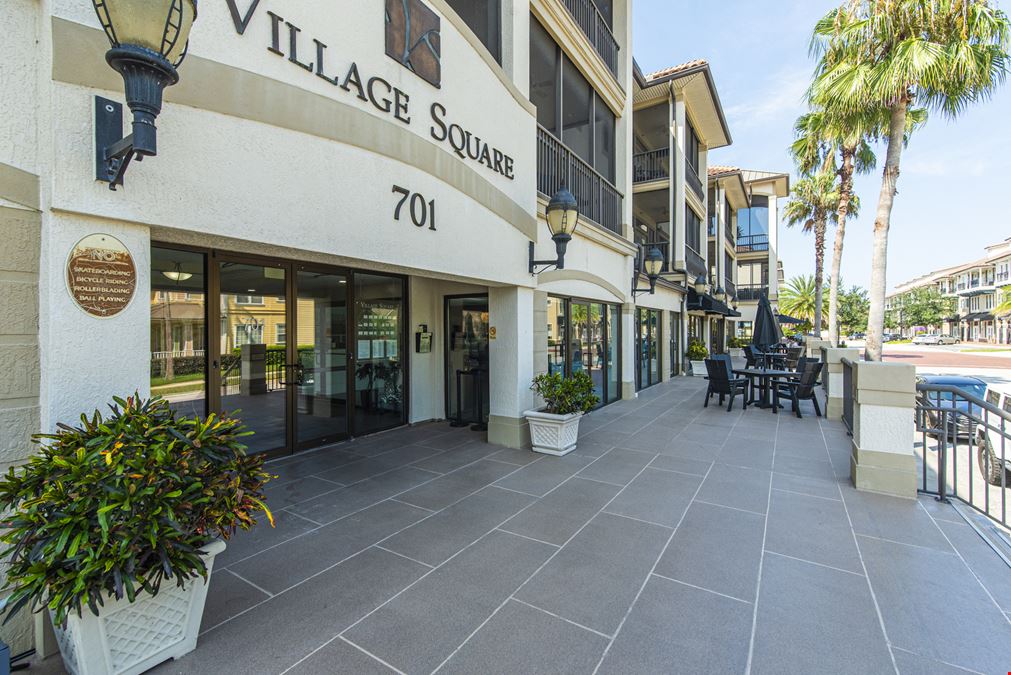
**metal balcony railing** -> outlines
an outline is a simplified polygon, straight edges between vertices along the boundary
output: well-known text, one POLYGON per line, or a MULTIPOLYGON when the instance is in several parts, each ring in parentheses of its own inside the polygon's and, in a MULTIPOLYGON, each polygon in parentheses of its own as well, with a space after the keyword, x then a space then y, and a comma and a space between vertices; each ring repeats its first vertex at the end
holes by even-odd
POLYGON ((724 283, 724 288, 728 296, 728 297, 735 298, 737 297, 737 288, 735 283, 729 278, 725 278, 724 283))
POLYGON ((699 275, 707 275, 707 270, 705 260, 701 255, 690 246, 686 246, 686 264, 687 270, 693 278, 699 275))
POLYGON ((582 31, 610 71, 617 78, 618 76, 618 56, 619 46, 606 20, 591 0, 563 0, 564 5, 582 31))
POLYGON ((701 201, 705 201, 705 189, 696 169, 685 159, 685 169, 686 183, 701 201))
POLYGON ((732 246, 736 246, 736 232, 734 232, 734 228, 729 224, 726 224, 724 230, 725 238, 728 243, 732 246))
POLYGON ((669 148, 663 148, 642 153, 634 154, 633 159, 633 181, 637 183, 648 182, 670 178, 669 163, 669 148))
POLYGON ((738 253, 758 251, 767 251, 769 248, 769 242, 768 235, 746 235, 737 237, 736 246, 738 253))
POLYGON ((563 185, 574 195, 578 203, 581 216, 612 232, 621 235, 622 204, 623 196, 611 183, 548 131, 539 126, 537 137, 537 187, 539 192, 550 199, 563 185))
POLYGON ((763 293, 768 294, 769 290, 768 285, 760 285, 741 285, 737 286, 737 297, 739 301, 757 301, 763 293))

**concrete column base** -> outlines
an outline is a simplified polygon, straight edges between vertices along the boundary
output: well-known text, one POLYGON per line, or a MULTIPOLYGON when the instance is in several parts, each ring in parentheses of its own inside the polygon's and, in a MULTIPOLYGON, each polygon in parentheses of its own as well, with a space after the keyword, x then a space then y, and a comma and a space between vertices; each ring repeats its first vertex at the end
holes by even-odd
POLYGON ((527 421, 524 417, 516 418, 490 414, 488 421, 488 442, 494 444, 517 449, 529 449, 531 445, 530 433, 527 421))
POLYGON ((911 455, 867 450, 862 450, 854 443, 852 447, 851 460, 851 481, 858 490, 870 491, 903 498, 915 499, 917 492, 917 469, 915 456, 911 455))
POLYGON ((628 400, 629 399, 633 399, 633 400, 637 398, 637 391, 635 382, 622 381, 621 386, 622 384, 622 399, 628 400))

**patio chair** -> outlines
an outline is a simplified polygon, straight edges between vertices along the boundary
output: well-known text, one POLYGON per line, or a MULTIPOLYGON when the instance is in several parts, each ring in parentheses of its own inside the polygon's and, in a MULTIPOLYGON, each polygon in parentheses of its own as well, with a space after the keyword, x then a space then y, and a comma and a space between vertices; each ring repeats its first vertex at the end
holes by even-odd
POLYGON ((792 347, 787 349, 786 356, 786 370, 796 370, 803 353, 803 348, 799 347, 792 347))
POLYGON ((791 400, 793 409, 799 419, 803 417, 800 408, 800 400, 811 400, 818 417, 823 417, 817 397, 817 381, 823 365, 820 361, 808 360, 804 363, 804 368, 798 380, 778 380, 773 388, 773 413, 778 412, 780 398, 785 398, 791 400))
POLYGON ((724 361, 720 359, 705 359, 708 376, 708 387, 705 398, 704 407, 708 407, 709 401, 713 394, 719 395, 719 404, 723 404, 725 397, 729 396, 728 412, 732 411, 734 400, 739 393, 742 397, 745 411, 748 404, 748 380, 744 378, 733 378, 724 361))
POLYGON ((754 345, 747 345, 744 350, 744 354, 747 362, 747 367, 750 368, 760 367, 764 362, 764 356, 761 351, 754 345))

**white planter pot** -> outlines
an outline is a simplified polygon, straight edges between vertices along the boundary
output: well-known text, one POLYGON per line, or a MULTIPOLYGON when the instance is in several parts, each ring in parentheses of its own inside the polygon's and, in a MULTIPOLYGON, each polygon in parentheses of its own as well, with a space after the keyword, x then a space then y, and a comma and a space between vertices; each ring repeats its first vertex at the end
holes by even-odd
POLYGON ((195 649, 215 556, 226 549, 223 541, 215 540, 203 548, 208 576, 207 583, 201 578, 192 579, 181 590, 172 579, 164 581, 157 596, 139 592, 132 604, 126 599, 107 598, 97 617, 85 607, 80 618, 73 612, 68 619, 66 628, 54 627, 64 664, 70 675, 133 675, 142 673, 167 660, 181 657, 195 649))
POLYGON ((576 413, 568 415, 556 415, 541 411, 528 410, 524 413, 529 425, 533 451, 556 456, 562 456, 566 455, 574 450, 577 442, 579 420, 583 413, 576 413))
POLYGON ((692 367, 693 377, 705 377, 708 375, 704 360, 702 361, 690 361, 692 367))
POLYGON ((744 352, 743 348, 730 348, 728 351, 731 357, 735 359, 744 359, 744 352))

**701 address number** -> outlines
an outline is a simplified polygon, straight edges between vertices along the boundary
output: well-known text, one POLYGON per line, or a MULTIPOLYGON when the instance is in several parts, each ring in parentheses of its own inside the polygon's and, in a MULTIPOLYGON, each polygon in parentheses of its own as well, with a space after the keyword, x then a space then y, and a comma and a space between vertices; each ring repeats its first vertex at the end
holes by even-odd
POLYGON ((400 186, 393 185, 392 193, 402 195, 395 208, 394 217, 396 221, 400 221, 402 213, 406 205, 412 223, 419 228, 423 228, 427 226, 429 230, 436 231, 436 205, 434 199, 428 200, 419 193, 413 193, 409 190, 400 186))

